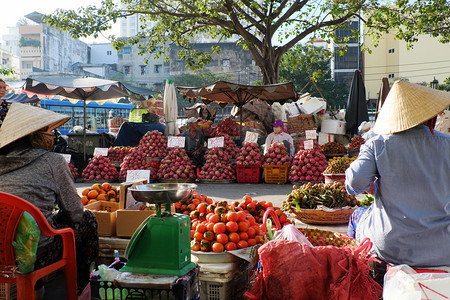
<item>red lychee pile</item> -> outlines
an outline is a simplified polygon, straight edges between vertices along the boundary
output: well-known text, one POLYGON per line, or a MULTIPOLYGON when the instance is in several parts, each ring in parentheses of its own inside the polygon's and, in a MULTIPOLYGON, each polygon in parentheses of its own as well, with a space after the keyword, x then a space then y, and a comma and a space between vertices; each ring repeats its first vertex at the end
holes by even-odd
POLYGON ((291 160, 287 151, 287 150, 286 146, 282 143, 274 143, 268 148, 268 152, 264 155, 264 164, 262 165, 289 165, 291 164, 291 160))
POLYGON ((195 168, 192 163, 186 152, 183 148, 172 148, 169 153, 161 162, 158 172, 158 178, 163 179, 194 179, 196 175, 195 172, 195 168))
POLYGON ((360 136, 356 136, 352 138, 350 143, 348 147, 350 149, 358 149, 362 146, 361 145, 365 143, 365 139, 360 136))
POLYGON ((129 170, 150 170, 151 178, 157 178, 157 173, 154 164, 153 165, 146 153, 142 151, 139 147, 132 147, 128 155, 124 159, 120 169, 119 178, 122 179, 126 179, 128 169, 129 170))
POLYGON ((131 149, 131 147, 115 146, 114 147, 110 147, 108 150, 108 157, 110 161, 123 161, 124 157, 128 154, 131 149))
POLYGON ((198 179, 217 180, 224 180, 235 179, 235 171, 231 164, 230 160, 231 158, 223 148, 213 148, 206 151, 205 156, 206 161, 199 175, 198 179))
POLYGON ((142 138, 139 143, 137 147, 139 151, 143 153, 148 157, 160 157, 162 158, 166 156, 168 151, 167 146, 167 140, 163 134, 157 130, 153 130, 146 133, 142 138))
POLYGON ((69 163, 68 165, 71 173, 74 178, 74 179, 78 177, 79 177, 78 168, 76 168, 73 164, 69 163))
POLYGON ((117 170, 111 163, 108 157, 100 156, 94 156, 89 163, 82 173, 82 178, 89 180, 117 180, 119 175, 117 170))
POLYGON ((251 166, 261 166, 263 159, 263 155, 261 152, 257 143, 251 143, 245 142, 244 141, 243 146, 240 150, 238 157, 236 159, 236 165, 251 166))
POLYGON ((321 152, 319 148, 314 148, 307 150, 299 150, 294 157, 289 173, 289 180, 294 181, 324 181, 323 173, 327 166, 327 161, 325 155, 321 152))
POLYGON ((231 136, 239 136, 240 126, 239 124, 234 121, 229 117, 228 117, 218 124, 216 131, 216 136, 220 136, 224 134, 227 134, 231 136))

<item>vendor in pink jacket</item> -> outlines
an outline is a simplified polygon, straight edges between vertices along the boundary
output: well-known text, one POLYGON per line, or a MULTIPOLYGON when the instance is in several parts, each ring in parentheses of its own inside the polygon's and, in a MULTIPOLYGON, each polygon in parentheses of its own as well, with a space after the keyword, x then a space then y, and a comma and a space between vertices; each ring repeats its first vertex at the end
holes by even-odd
POLYGON ((283 132, 284 124, 281 120, 277 120, 276 122, 272 124, 273 128, 273 132, 268 135, 266 139, 265 146, 264 154, 267 153, 268 149, 272 144, 277 143, 284 143, 289 152, 291 159, 294 155, 294 146, 292 137, 287 133, 283 132))

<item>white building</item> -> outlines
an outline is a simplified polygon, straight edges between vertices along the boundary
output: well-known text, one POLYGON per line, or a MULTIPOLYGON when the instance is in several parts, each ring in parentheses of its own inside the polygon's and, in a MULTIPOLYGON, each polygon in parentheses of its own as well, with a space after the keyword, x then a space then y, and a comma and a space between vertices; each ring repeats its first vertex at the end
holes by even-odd
POLYGON ((4 42, 1 45, 1 49, 7 51, 12 54, 18 56, 20 55, 19 42, 20 37, 19 33, 19 29, 16 25, 16 27, 7 27, 8 31, 8 34, 1 35, 4 42))

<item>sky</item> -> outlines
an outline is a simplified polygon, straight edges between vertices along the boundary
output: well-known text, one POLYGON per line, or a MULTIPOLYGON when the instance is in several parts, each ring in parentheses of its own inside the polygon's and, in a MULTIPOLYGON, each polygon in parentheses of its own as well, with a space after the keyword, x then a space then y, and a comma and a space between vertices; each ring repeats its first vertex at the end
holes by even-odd
MULTIPOLYGON (((73 9, 75 10, 80 7, 84 7, 91 5, 99 6, 102 0, 62 0, 58 1, 52 0, 3 0, 2 3, 0 21, 0 37, 2 44, 3 42, 1 36, 8 33, 7 27, 15 27, 16 23, 26 15, 35 11, 45 14, 50 14, 58 8, 65 9, 73 9)), ((82 40, 89 43, 94 42, 105 42, 108 40, 100 35, 97 40, 90 38, 82 40)), ((106 38, 109 34, 105 34, 106 38)))

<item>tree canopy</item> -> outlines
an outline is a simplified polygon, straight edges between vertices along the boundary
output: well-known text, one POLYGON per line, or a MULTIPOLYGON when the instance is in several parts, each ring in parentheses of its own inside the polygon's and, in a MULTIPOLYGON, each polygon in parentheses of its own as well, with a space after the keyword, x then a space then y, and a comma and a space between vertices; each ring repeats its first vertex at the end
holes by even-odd
POLYGON ((140 31, 136 36, 125 38, 111 37, 116 48, 120 48, 126 44, 138 44, 142 52, 155 53, 156 56, 167 55, 167 48, 159 46, 175 43, 182 48, 178 53, 191 69, 200 68, 209 62, 212 53, 220 51, 220 47, 211 47, 210 53, 200 53, 189 45, 197 36, 207 36, 216 41, 226 38, 236 38, 237 42, 251 52, 254 61, 261 71, 263 84, 270 84, 279 82, 279 68, 282 56, 298 43, 320 37, 328 41, 340 39, 335 35, 337 27, 345 27, 348 20, 359 17, 377 38, 381 32, 395 29, 398 37, 412 43, 418 34, 427 33, 441 37, 443 42, 448 41, 450 36, 449 23, 450 13, 450 4, 444 0, 396 0, 392 2, 388 0, 270 0, 255 1, 251 0, 154 0, 150 1, 134 0, 122 0, 123 7, 115 5, 112 0, 103 0, 101 7, 88 6, 77 10, 58 10, 46 19, 48 24, 69 32, 75 38, 95 36, 111 27, 111 22, 116 22, 121 18, 138 14, 140 21, 140 31))

